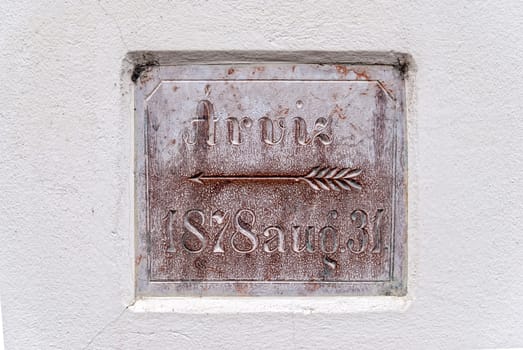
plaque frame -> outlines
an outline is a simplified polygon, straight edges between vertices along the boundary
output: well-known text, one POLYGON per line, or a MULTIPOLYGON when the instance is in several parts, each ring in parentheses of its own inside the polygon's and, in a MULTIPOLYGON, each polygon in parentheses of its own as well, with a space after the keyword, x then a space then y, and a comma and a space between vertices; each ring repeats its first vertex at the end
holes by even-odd
MULTIPOLYGON (((340 76, 339 81, 356 81, 377 84, 388 93, 392 94, 396 105, 394 132, 394 145, 393 212, 392 247, 390 279, 386 281, 330 282, 307 281, 299 282, 258 281, 254 282, 218 281, 177 282, 173 281, 151 281, 150 275, 147 201, 147 156, 145 151, 146 137, 145 119, 146 101, 163 82, 173 80, 198 79, 204 80, 219 79, 236 80, 223 77, 224 72, 234 66, 271 66, 291 68, 297 64, 265 60, 261 62, 236 62, 212 64, 193 62, 189 64, 162 64, 154 63, 140 66, 138 74, 132 75, 134 80, 135 164, 136 248, 135 269, 137 297, 196 296, 236 296, 240 295, 259 296, 282 295, 287 296, 336 295, 334 296, 375 295, 388 295, 401 296, 407 294, 407 156, 405 90, 404 68, 395 64, 355 64, 339 63, 328 64, 334 69, 354 72, 365 71, 365 76, 347 77, 340 76), (393 75, 395 81, 383 78, 384 70, 393 75), (321 286, 313 290, 309 287, 313 283, 321 286), (209 67, 199 71, 199 67, 209 67)), ((305 75, 301 79, 322 81, 322 77, 311 72, 309 76, 305 75)), ((298 63, 302 66, 317 66, 317 63, 298 63)), ((278 76, 283 80, 296 78, 291 76, 278 76)))

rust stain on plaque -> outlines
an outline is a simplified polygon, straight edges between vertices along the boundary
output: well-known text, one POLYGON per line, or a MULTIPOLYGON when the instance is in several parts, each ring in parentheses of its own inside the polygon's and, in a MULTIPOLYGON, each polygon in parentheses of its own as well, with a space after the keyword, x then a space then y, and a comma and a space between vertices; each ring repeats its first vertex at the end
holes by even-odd
POLYGON ((139 295, 399 295, 405 292, 406 241, 405 224, 405 158, 403 92, 401 74, 394 66, 374 66, 282 64, 252 65, 232 65, 149 67, 143 89, 136 92, 138 126, 138 181, 139 229, 137 291, 139 295))

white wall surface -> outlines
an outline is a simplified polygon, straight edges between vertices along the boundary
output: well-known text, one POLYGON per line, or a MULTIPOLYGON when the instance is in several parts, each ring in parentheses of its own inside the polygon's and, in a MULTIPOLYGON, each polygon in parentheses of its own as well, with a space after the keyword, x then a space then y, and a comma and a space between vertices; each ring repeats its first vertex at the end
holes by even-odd
POLYGON ((455 349, 523 347, 523 1, 250 1, 75 1, 57 2, 3 0, 0 4, 0 61, 2 84, 0 143, 0 281, 6 349, 455 349), (129 72, 122 70, 127 52, 137 50, 322 50, 400 52, 411 54, 416 66, 410 75, 409 146, 409 292, 407 298, 390 298, 298 300, 267 299, 187 300, 141 308, 128 308, 133 302, 133 135, 129 91, 129 72))

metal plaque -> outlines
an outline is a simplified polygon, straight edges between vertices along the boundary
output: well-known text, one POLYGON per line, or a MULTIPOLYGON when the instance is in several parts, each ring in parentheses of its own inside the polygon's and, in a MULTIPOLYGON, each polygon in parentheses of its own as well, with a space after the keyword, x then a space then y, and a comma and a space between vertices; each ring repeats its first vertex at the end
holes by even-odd
POLYGON ((406 164, 404 81, 400 69, 390 65, 335 65, 264 63, 253 64, 154 66, 146 68, 137 79, 135 89, 136 129, 137 218, 138 234, 136 259, 138 296, 223 295, 404 295, 406 288, 406 164))

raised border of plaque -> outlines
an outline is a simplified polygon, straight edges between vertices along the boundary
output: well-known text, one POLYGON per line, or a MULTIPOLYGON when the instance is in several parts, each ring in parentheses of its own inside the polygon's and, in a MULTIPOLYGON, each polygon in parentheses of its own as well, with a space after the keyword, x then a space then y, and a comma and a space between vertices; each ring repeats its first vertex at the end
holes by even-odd
MULTIPOLYGON (((262 62, 239 62, 208 64, 194 62, 182 64, 166 65, 155 63, 137 66, 132 78, 134 82, 135 150, 136 255, 135 259, 136 297, 218 296, 308 296, 405 295, 407 287, 407 159, 405 91, 405 73, 401 65, 391 64, 338 64, 273 62, 266 60, 262 62), (147 102, 163 84, 179 81, 203 81, 236 82, 241 80, 246 82, 266 81, 351 82, 375 85, 394 105, 392 133, 392 178, 390 232, 390 264, 387 278, 372 280, 325 281, 319 280, 266 281, 254 280, 193 280, 178 281, 151 277, 151 228, 149 208, 149 190, 147 138, 147 102)), ((305 186, 319 187, 306 179, 309 174, 317 175, 326 169, 314 169, 311 165, 311 173, 298 176, 305 186)), ((217 180, 208 174, 195 174, 191 181, 197 182, 217 180)), ((327 169, 336 177, 345 169, 327 169)), ((359 186, 359 182, 348 180, 348 186, 359 186)), ((363 218, 353 217, 363 225, 363 218)), ((200 106, 204 111, 209 106, 200 106)), ((346 170, 348 174, 358 174, 346 170)), ((232 135, 230 141, 235 142, 232 135)), ((228 177, 227 181, 235 180, 228 177)))

